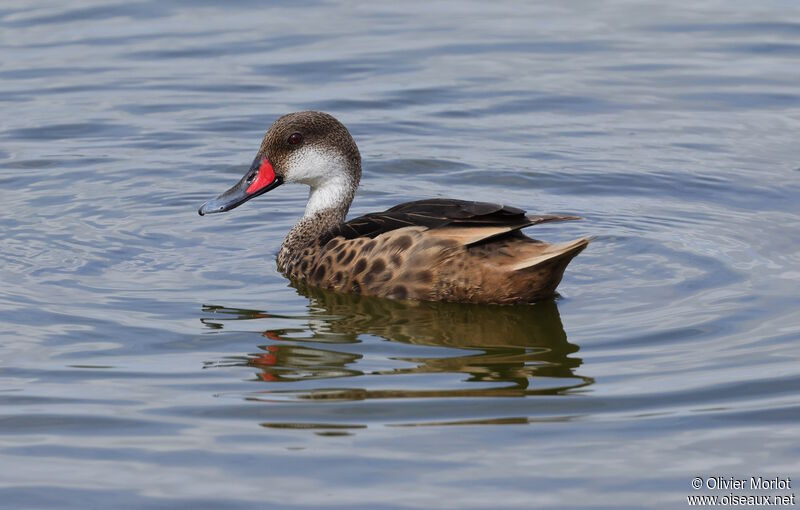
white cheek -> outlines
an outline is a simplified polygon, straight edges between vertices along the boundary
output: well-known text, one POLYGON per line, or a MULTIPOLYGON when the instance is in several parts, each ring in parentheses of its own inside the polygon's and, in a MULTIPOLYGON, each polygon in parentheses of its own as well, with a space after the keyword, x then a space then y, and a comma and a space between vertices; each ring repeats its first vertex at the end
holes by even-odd
POLYGON ((314 187, 322 185, 325 181, 346 175, 344 159, 338 154, 312 146, 304 146, 294 151, 288 161, 285 177, 285 182, 294 182, 306 184, 314 187))
POLYGON ((338 153, 321 149, 313 146, 304 146, 294 151, 288 161, 284 176, 285 182, 303 183, 311 187, 305 213, 305 217, 311 217, 323 211, 342 208, 347 209, 354 193, 353 178, 347 167, 346 160, 338 153))

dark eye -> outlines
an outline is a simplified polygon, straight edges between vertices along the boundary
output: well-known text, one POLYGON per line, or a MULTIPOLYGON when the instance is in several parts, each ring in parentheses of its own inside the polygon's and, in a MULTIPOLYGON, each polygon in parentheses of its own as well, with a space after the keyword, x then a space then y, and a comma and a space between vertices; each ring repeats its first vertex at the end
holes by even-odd
POLYGON ((297 145, 301 143, 303 139, 303 137, 300 133, 296 132, 289 136, 287 140, 290 145, 297 145))
POLYGON ((252 172, 252 173, 248 175, 246 181, 248 184, 252 183, 256 176, 257 172, 252 172))

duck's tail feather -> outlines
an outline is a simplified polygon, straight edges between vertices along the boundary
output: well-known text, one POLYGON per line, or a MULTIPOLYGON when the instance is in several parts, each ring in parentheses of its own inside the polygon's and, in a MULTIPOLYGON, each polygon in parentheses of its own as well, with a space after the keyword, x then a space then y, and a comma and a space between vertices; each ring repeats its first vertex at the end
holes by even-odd
POLYGON ((539 245, 540 250, 530 256, 516 262, 511 269, 514 271, 523 271, 536 268, 546 264, 558 262, 564 263, 564 267, 573 258, 586 248, 590 242, 591 238, 581 238, 569 242, 549 244, 544 242, 539 245))

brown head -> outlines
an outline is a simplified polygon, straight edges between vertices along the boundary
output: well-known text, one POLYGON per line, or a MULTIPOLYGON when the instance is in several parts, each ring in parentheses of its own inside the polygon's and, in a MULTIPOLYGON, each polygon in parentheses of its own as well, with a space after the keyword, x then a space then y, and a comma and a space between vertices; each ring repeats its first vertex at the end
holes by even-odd
POLYGON ((202 205, 198 211, 200 215, 228 211, 255 197, 286 183, 301 183, 311 186, 311 191, 306 210, 306 217, 327 209, 344 209, 346 214, 361 177, 361 158, 354 140, 343 124, 325 112, 305 111, 285 115, 276 120, 267 132, 251 167, 240 181, 227 191, 202 205))

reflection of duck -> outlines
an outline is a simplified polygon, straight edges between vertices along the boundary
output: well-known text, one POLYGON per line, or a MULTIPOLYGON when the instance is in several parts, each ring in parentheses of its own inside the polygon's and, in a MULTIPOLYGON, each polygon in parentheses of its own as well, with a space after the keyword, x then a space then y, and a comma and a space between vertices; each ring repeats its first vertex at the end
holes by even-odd
MULTIPOLYGON (((260 369, 259 379, 267 381, 290 382, 368 375, 358 368, 363 356, 359 350, 351 347, 337 349, 336 344, 358 344, 360 335, 373 335, 402 343, 443 347, 453 349, 444 353, 439 349, 430 356, 420 356, 417 349, 411 357, 396 356, 390 359, 404 362, 402 367, 369 371, 370 376, 436 373, 467 373, 469 383, 506 383, 499 385, 467 385, 461 389, 413 388, 398 390, 344 389, 316 388, 306 396, 312 398, 361 399, 365 398, 518 395, 536 393, 556 393, 590 384, 591 380, 573 374, 582 361, 568 356, 578 351, 578 347, 568 342, 562 326, 556 303, 551 300, 532 305, 515 307, 450 303, 399 301, 360 295, 338 293, 309 286, 297 285, 298 292, 310 299, 308 328, 269 329, 263 335, 273 342, 262 347, 264 352, 237 361, 260 369)), ((205 307, 214 315, 203 320, 212 327, 219 327, 226 316, 237 320, 271 318, 268 313, 218 307, 205 307)), ((289 317, 271 316, 279 320, 289 317)))
POLYGON ((446 199, 433 199, 401 204, 381 213, 372 213, 344 223, 361 176, 361 159, 357 146, 347 129, 332 116, 319 112, 300 112, 282 116, 269 129, 251 167, 238 184, 199 208, 200 215, 227 211, 284 183, 294 182, 309 185, 311 189, 304 217, 288 234, 278 254, 278 267, 292 279, 339 291, 401 299, 487 303, 520 303, 531 302, 552 296, 569 262, 588 245, 588 239, 583 238, 560 244, 550 244, 531 239, 520 232, 522 228, 545 222, 578 219, 570 216, 527 216, 523 210, 496 204, 446 199))

